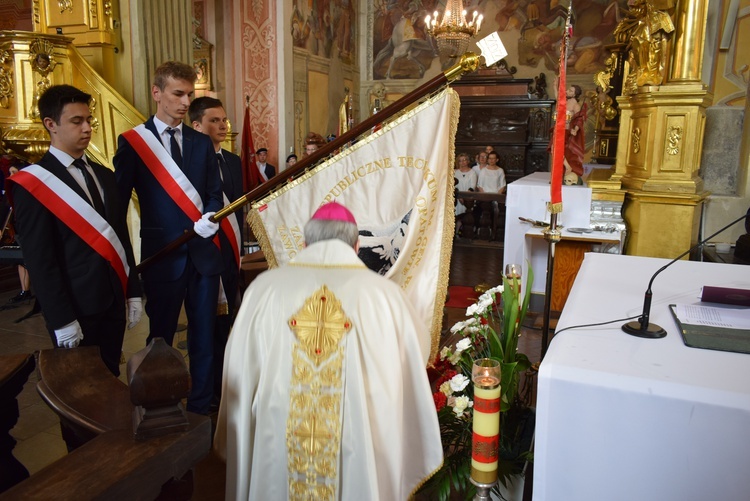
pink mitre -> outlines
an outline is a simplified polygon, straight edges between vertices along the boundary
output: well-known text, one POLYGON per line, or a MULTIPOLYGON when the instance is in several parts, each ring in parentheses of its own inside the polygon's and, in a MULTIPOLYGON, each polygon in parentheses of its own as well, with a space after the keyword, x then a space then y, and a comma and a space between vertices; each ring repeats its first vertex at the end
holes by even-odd
POLYGON ((339 221, 351 223, 357 225, 356 221, 352 213, 344 206, 336 202, 329 202, 318 208, 311 218, 313 220, 320 220, 339 221))

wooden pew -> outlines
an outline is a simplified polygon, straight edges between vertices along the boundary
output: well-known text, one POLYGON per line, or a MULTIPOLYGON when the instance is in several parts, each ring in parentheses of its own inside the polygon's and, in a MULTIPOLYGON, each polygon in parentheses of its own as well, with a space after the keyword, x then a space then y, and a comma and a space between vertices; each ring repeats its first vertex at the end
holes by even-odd
POLYGON ((170 499, 188 499, 192 493, 192 482, 189 486, 179 485, 180 496, 168 496, 163 488, 172 480, 184 477, 193 466, 209 452, 211 444, 211 423, 208 417, 187 413, 187 431, 166 434, 145 440, 136 440, 133 425, 133 410, 128 387, 108 371, 101 360, 97 347, 82 347, 74 349, 43 350, 39 355, 38 366, 40 381, 37 386, 40 395, 60 417, 61 423, 69 429, 82 445, 64 457, 4 493, 0 494, 0 500, 35 499, 154 499, 161 494, 170 499))
POLYGON ((11 453, 17 441, 10 435, 10 430, 16 425, 19 415, 19 409, 16 397, 22 390, 34 368, 34 357, 30 354, 0 356, 0 493, 19 482, 29 477, 29 472, 11 453))
POLYGON ((461 238, 476 239, 500 243, 504 241, 505 211, 506 194, 485 193, 470 191, 456 193, 456 199, 464 200, 467 211, 461 216, 462 226, 461 238))

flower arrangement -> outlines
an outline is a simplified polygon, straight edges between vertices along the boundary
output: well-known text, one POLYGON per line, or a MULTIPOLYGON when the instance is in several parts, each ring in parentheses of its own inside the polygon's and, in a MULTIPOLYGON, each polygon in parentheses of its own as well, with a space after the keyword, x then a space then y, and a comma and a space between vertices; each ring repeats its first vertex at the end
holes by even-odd
MULTIPOLYGON (((503 284, 487 290, 466 311, 467 319, 457 323, 451 328, 451 333, 462 337, 453 348, 444 346, 434 363, 434 401, 438 415, 444 452, 444 465, 425 485, 421 491, 431 499, 448 500, 452 492, 462 494, 468 499, 475 495, 475 487, 470 481, 472 440, 473 390, 471 379, 473 361, 479 358, 491 358, 500 362, 502 375, 501 380, 500 446, 498 468, 499 483, 507 486, 514 476, 521 474, 525 463, 532 460, 530 449, 531 436, 526 425, 533 412, 519 395, 521 376, 531 365, 527 356, 517 351, 520 330, 528 306, 533 275, 530 270, 526 278, 525 295, 521 301, 519 278, 503 278, 503 284)), ((501 497, 498 485, 492 490, 501 497)))

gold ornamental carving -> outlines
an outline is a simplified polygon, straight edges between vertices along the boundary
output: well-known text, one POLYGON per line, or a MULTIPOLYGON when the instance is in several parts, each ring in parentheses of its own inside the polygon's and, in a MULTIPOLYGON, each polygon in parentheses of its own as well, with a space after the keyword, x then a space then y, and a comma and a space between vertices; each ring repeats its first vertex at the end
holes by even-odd
POLYGON ((41 26, 41 19, 40 0, 33 0, 32 5, 32 16, 34 27, 34 31, 38 31, 41 26))
POLYGON ((48 77, 58 63, 53 59, 54 46, 49 40, 38 38, 33 41, 30 45, 30 56, 29 61, 33 72, 39 74, 41 78, 36 84, 31 106, 28 113, 31 118, 38 119, 39 113, 37 105, 39 97, 52 85, 48 77))
POLYGON ((683 129, 679 126, 670 126, 668 131, 667 138, 666 152, 670 155, 677 155, 679 152, 679 145, 682 138, 683 129))
POLYGON ((65 12, 66 10, 72 13, 73 9, 72 0, 60 0, 58 1, 58 5, 61 14, 65 12))
POLYGON ((640 128, 636 127, 634 127, 632 133, 632 144, 633 152, 637 154, 638 153, 640 152, 641 147, 640 143, 641 139, 641 132, 640 128))
POLYGON ((610 83, 615 71, 616 55, 612 54, 605 60, 605 68, 594 75, 594 82, 599 89, 599 92, 606 93, 612 88, 610 83))
POLYGON ((99 130, 100 124, 98 119, 94 115, 96 114, 97 102, 96 98, 92 96, 90 100, 89 109, 90 107, 90 112, 92 116, 90 123, 92 129, 96 134, 99 130))
POLYGON ((332 354, 342 338, 351 328, 351 323, 341 308, 341 303, 325 285, 307 300, 304 305, 287 323, 296 336, 308 357, 318 365, 332 354))
POLYGON ((13 57, 8 50, 0 50, 0 106, 7 109, 9 108, 11 99, 14 97, 13 74, 13 70, 12 65, 13 61, 13 57))

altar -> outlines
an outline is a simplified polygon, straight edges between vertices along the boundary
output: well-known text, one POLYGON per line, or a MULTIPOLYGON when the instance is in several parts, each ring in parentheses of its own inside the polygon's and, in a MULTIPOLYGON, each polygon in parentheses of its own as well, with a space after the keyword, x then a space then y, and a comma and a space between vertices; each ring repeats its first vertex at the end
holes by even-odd
MULTIPOLYGON (((529 262, 534 273, 532 293, 541 294, 545 293, 548 244, 543 238, 542 229, 527 222, 521 221, 519 217, 548 223, 551 217, 546 205, 550 199, 550 172, 535 172, 507 185, 504 249, 504 264, 521 264, 525 270, 529 262)), ((593 232, 591 227, 592 190, 584 185, 562 186, 563 211, 558 215, 558 224, 562 225, 562 241, 557 245, 558 257, 562 257, 560 266, 556 267, 555 278, 559 283, 557 289, 560 295, 554 298, 553 309, 561 309, 577 272, 584 253, 589 251, 620 252, 622 235, 620 229, 610 228, 593 232), (585 233, 574 233, 569 230, 578 228, 592 231, 585 233)))
MULTIPOLYGON (((606 326, 582 328, 562 332, 554 337, 539 370, 534 467, 534 499, 538 501, 571 500, 681 500, 720 499, 724 501, 746 501, 750 492, 750 355, 686 347, 667 305, 677 303, 696 304, 703 285, 750 289, 750 268, 738 265, 677 261, 654 280, 651 320, 668 331, 664 339, 644 339, 631 336, 621 331, 622 320, 606 326)), ((568 326, 602 322, 637 315, 642 311, 645 290, 652 275, 670 261, 663 259, 587 253, 557 327, 558 331, 568 326)))

